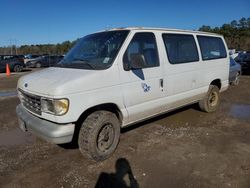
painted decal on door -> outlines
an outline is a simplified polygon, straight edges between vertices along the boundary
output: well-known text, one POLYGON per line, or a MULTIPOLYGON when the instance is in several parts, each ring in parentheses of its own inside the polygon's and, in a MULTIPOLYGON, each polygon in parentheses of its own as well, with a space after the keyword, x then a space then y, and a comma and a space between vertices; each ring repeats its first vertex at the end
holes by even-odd
POLYGON ((144 92, 149 92, 151 88, 151 86, 150 86, 145 83, 141 83, 141 85, 143 89, 144 92))

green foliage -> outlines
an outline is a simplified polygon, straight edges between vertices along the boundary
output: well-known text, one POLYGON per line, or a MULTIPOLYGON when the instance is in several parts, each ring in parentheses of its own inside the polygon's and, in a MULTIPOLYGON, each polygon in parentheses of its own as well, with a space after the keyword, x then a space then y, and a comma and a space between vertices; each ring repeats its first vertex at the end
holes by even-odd
POLYGON ((0 47, 0 54, 11 54, 11 51, 12 51, 12 54, 34 54, 38 55, 49 54, 53 54, 62 55, 67 53, 72 46, 76 43, 78 39, 77 40, 70 42, 72 41, 65 41, 61 43, 55 44, 46 44, 28 45, 22 45, 18 47, 14 46, 13 45, 12 50, 11 49, 11 47, 0 47))
POLYGON ((232 22, 228 24, 224 24, 220 27, 210 28, 212 27, 204 25, 198 30, 200 31, 216 33, 223 35, 226 41, 229 48, 234 49, 241 50, 250 51, 250 18, 244 18, 244 17, 237 21, 236 20, 230 21, 232 22))

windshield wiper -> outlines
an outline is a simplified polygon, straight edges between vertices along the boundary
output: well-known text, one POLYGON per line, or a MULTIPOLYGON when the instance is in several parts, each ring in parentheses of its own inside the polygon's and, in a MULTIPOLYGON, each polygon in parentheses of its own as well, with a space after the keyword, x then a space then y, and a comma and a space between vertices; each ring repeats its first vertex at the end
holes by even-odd
POLYGON ((73 61, 82 61, 89 62, 89 60, 81 58, 74 58, 73 61))
POLYGON ((94 69, 97 67, 92 64, 88 62, 90 61, 86 59, 77 58, 75 58, 74 57, 73 62, 82 62, 78 64, 82 64, 87 65, 93 69, 94 69))

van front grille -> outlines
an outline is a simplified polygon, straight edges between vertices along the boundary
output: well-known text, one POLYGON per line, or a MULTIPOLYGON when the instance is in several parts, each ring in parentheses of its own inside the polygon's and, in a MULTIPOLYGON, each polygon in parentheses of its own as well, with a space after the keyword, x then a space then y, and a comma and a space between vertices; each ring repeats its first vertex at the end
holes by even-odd
POLYGON ((24 90, 19 89, 20 97, 21 102, 25 108, 26 108, 32 112, 36 114, 41 115, 41 97, 39 96, 34 95, 23 91, 24 90))

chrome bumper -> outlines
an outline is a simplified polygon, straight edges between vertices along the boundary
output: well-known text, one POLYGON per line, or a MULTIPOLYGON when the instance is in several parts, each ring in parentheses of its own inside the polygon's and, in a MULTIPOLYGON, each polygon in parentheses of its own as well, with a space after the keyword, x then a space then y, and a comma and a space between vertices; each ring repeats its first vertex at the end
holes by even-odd
POLYGON ((19 126, 23 131, 27 131, 31 132, 37 136, 49 142, 55 143, 56 144, 60 144, 67 143, 71 142, 73 137, 75 126, 74 124, 58 124, 48 121, 44 120, 33 115, 26 110, 24 108, 20 103, 16 108, 16 112, 19 119, 19 126))

